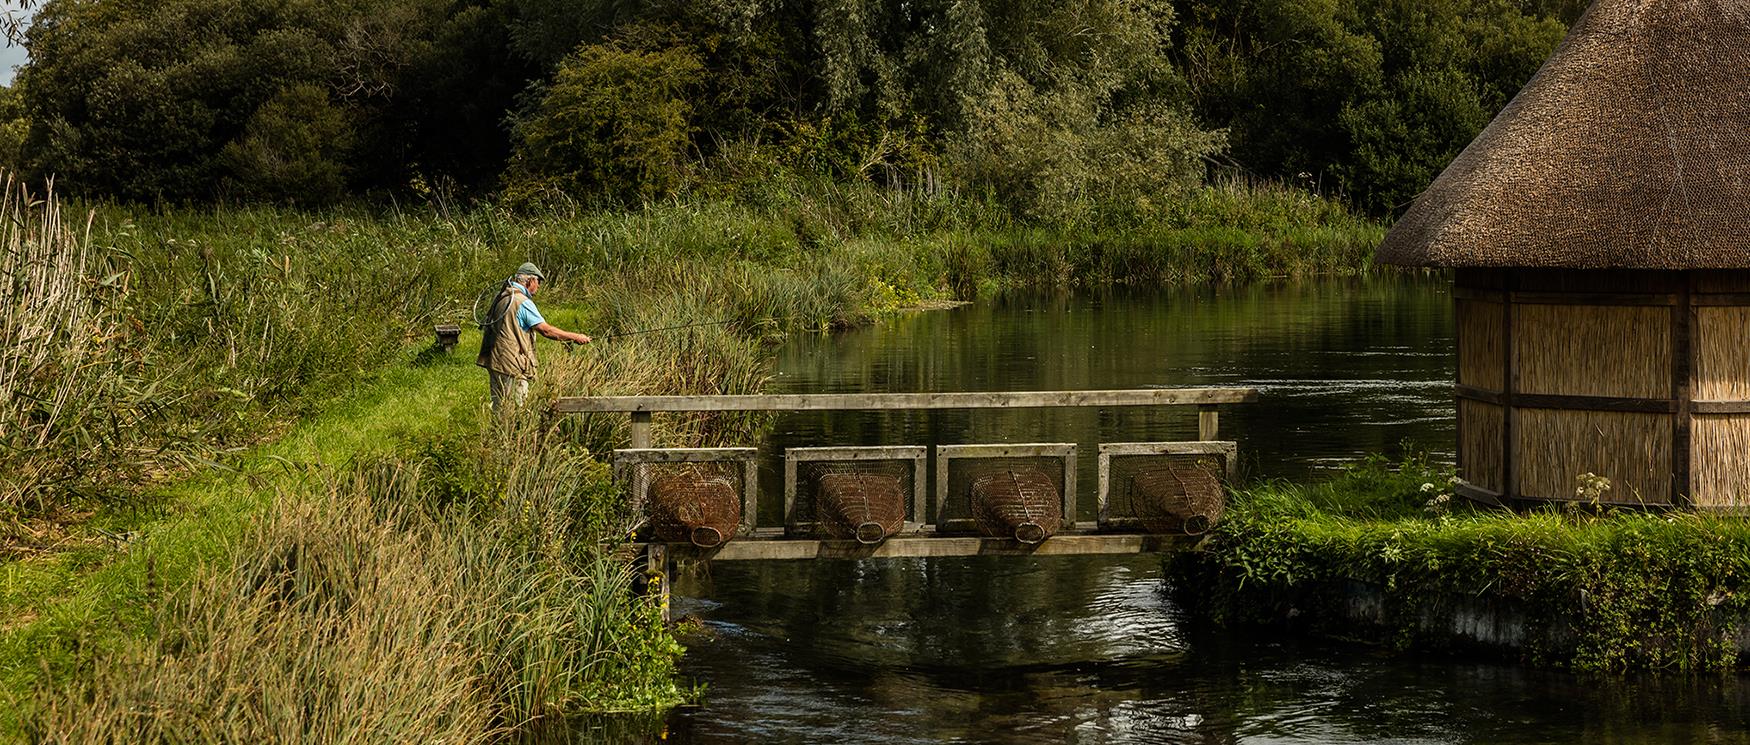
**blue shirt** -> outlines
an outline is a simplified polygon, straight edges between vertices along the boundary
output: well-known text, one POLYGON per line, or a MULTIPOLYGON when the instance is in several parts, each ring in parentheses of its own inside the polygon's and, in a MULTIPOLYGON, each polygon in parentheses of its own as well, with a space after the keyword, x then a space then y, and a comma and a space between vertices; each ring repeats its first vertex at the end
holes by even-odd
POLYGON ((527 293, 527 289, 520 284, 513 282, 508 285, 525 296, 525 300, 520 304, 517 314, 517 321, 520 328, 524 331, 532 330, 536 326, 545 322, 544 318, 538 310, 534 301, 527 293))

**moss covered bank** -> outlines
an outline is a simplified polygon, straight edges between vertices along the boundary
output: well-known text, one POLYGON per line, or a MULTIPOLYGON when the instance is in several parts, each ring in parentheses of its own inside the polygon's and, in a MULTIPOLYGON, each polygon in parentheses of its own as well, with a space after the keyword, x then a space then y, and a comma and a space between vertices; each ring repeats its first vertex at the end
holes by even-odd
POLYGON ((1750 623, 1750 523, 1731 517, 1618 510, 1566 509, 1517 514, 1473 508, 1448 496, 1450 471, 1418 459, 1393 466, 1375 459, 1317 486, 1266 484, 1238 491, 1227 517, 1201 549, 1169 560, 1170 582, 1183 603, 1202 620, 1221 624, 1272 626, 1343 638, 1383 640, 1402 648, 1484 647, 1535 663, 1592 671, 1639 669, 1728 670, 1742 665, 1750 623))

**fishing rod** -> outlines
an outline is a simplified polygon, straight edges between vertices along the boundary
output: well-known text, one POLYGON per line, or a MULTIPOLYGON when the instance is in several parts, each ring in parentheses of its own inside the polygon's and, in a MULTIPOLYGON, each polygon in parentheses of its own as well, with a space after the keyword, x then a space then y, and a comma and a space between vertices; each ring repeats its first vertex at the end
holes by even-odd
MULTIPOLYGON (((682 330, 693 328, 720 326, 736 323, 735 319, 726 320, 701 322, 680 325, 647 329, 616 333, 611 331, 602 338, 606 341, 618 337, 626 337, 668 331, 682 330)), ((780 319, 762 319, 760 323, 780 319)))
MULTIPOLYGON (((737 318, 728 320, 710 321, 616 333, 611 332, 600 337, 599 341, 604 342, 611 341, 616 338, 626 337, 661 332, 682 330, 695 328, 721 326, 738 323, 737 318)), ((761 325, 777 321, 788 320, 800 317, 796 315, 776 316, 756 320, 753 325, 761 325)), ((566 348, 569 350, 582 345, 569 342, 565 342, 566 348)))
MULTIPOLYGON (((610 341, 616 338, 642 335, 662 332, 729 325, 740 322, 739 319, 727 319, 692 323, 623 332, 610 332, 599 338, 603 342, 610 341)), ((484 329, 496 323, 498 319, 487 317, 485 310, 491 307, 493 298, 502 290, 502 286, 491 288, 477 296, 473 308, 474 319, 477 327, 484 329)), ((751 325, 761 325, 800 318, 799 314, 780 315, 754 320, 751 325)), ((566 342, 567 348, 578 345, 566 342)))

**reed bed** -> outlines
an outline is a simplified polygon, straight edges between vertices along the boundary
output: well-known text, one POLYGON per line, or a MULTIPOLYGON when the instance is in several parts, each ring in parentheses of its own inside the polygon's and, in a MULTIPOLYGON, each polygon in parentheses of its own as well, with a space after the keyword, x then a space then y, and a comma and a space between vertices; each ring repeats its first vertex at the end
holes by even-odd
POLYGON ((51 184, 38 194, 9 173, 0 173, 0 546, 24 530, 21 520, 28 513, 40 513, 53 507, 47 494, 58 485, 77 479, 84 472, 101 470, 108 432, 125 424, 111 417, 107 428, 100 425, 119 386, 109 327, 108 302, 124 291, 114 276, 100 281, 91 276, 96 269, 85 232, 65 223, 51 184))

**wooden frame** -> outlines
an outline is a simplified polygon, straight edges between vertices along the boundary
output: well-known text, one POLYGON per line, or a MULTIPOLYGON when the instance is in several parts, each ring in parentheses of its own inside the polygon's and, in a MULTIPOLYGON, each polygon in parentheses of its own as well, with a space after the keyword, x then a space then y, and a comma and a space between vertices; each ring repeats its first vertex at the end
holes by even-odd
MULTIPOLYGON (((740 462, 743 468, 742 499, 742 515, 738 534, 742 536, 753 535, 757 520, 758 467, 756 448, 633 448, 614 450, 613 467, 616 478, 628 489, 636 489, 635 469, 641 465, 687 463, 711 463, 740 462)), ((646 494, 633 494, 637 504, 644 504, 646 494)))
POLYGON ((1094 527, 1105 529, 1121 529, 1138 527, 1139 523, 1133 516, 1114 518, 1109 514, 1109 501, 1111 490, 1111 464, 1114 457, 1140 456, 1207 455, 1222 457, 1226 477, 1231 480, 1235 476, 1237 465, 1237 443, 1232 441, 1218 442, 1204 441, 1182 442, 1105 443, 1099 445, 1098 465, 1097 518, 1094 524, 1078 523, 1077 528, 1094 527))
POLYGON ((1164 552, 1192 547, 1200 537, 1124 533, 1096 534, 1076 531, 1057 534, 1038 544, 1023 544, 1013 539, 975 536, 894 536, 877 545, 865 545, 853 540, 773 540, 733 541, 711 549, 702 549, 686 544, 666 545, 672 557, 692 561, 827 560, 952 557, 991 555, 1045 556, 1116 555, 1164 552))
POLYGON ((927 484, 928 448, 924 446, 859 446, 855 447, 832 447, 790 448, 785 453, 784 478, 784 532, 813 533, 814 523, 799 523, 792 520, 798 491, 798 467, 800 463, 852 461, 911 461, 913 468, 913 495, 911 501, 911 520, 906 521, 905 532, 917 532, 925 525, 927 484))
POLYGON ((1055 458, 1061 460, 1063 471, 1062 481, 1063 527, 1067 529, 1076 527, 1076 458, 1077 446, 1073 443, 1027 443, 1023 444, 988 444, 942 445, 936 447, 936 508, 933 525, 935 531, 963 531, 976 529, 972 519, 947 519, 945 510, 949 500, 949 489, 951 470, 954 461, 996 458, 1055 458))
POLYGON ((1020 408, 1157 406, 1162 405, 1213 405, 1257 402, 1259 392, 1254 388, 1160 388, 1112 390, 1004 392, 866 393, 844 394, 768 394, 740 395, 562 397, 551 406, 556 413, 611 412, 752 411, 1020 408))

